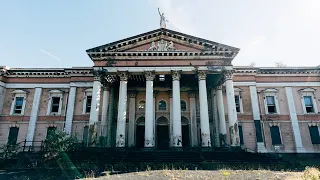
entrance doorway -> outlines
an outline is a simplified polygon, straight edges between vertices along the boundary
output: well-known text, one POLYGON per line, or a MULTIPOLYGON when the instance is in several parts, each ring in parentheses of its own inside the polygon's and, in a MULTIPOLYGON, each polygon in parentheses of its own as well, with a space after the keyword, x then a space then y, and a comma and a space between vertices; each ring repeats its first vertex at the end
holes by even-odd
POLYGON ((164 117, 160 117, 157 121, 156 135, 157 143, 157 148, 161 150, 168 149, 169 147, 169 141, 170 143, 169 136, 169 128, 168 119, 164 117))
POLYGON ((136 124, 136 148, 144 148, 144 144, 145 132, 145 118, 143 117, 141 117, 137 119, 136 124))
POLYGON ((189 131, 189 122, 187 118, 186 117, 182 117, 181 119, 182 131, 182 147, 185 148, 189 148, 190 146, 190 140, 189 136, 190 138, 189 131))

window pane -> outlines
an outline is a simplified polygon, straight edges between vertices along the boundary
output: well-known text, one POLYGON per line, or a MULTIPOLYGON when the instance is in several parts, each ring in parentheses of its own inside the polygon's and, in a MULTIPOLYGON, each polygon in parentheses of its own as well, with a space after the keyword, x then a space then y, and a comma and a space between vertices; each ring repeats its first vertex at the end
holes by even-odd
POLYGON ((270 105, 272 106, 268 105, 268 113, 276 113, 276 109, 274 105, 270 105))
POLYGON ((53 97, 52 100, 52 104, 59 104, 60 100, 60 97, 53 97))
POLYGON ((311 126, 310 128, 309 126, 309 130, 312 144, 320 144, 320 139, 318 126, 311 126))
POLYGON ((239 104, 239 96, 237 94, 235 97, 235 103, 238 104, 239 104))
POLYGON ((304 96, 305 107, 306 106, 312 106, 313 104, 312 105, 312 100, 311 96, 304 96))
POLYGON ((88 137, 89 127, 87 126, 85 126, 83 132, 83 142, 86 147, 87 144, 88 137))
POLYGON ((140 101, 138 105, 138 109, 141 110, 143 110, 145 107, 145 101, 140 101))
POLYGON ((186 111, 186 102, 182 100, 181 101, 181 111, 186 111))
POLYGON ((86 113, 89 113, 91 109, 92 97, 93 96, 87 96, 86 109, 86 113))
POLYGON ((270 127, 271 136, 272 140, 272 145, 281 145, 282 143, 281 141, 280 130, 278 126, 274 126, 270 127))
POLYGON ((22 106, 23 104, 23 102, 24 98, 22 97, 16 97, 15 107, 16 106, 22 106))
POLYGON ((60 97, 52 97, 52 101, 51 112, 53 113, 57 113, 59 111, 59 107, 60 97))
POLYGON ((241 145, 245 144, 244 143, 243 134, 243 130, 242 126, 238 126, 239 130, 240 142, 241 145))
POLYGON ((164 101, 159 101, 159 108, 157 109, 162 110, 166 110, 166 102, 164 101))
POLYGON ((19 128, 15 127, 11 127, 9 133, 8 140, 8 144, 11 145, 15 145, 17 142, 17 140, 19 128))
POLYGON ((236 111, 239 112, 240 112, 240 97, 237 95, 236 94, 235 99, 236 111))
POLYGON ((270 105, 275 105, 274 96, 268 96, 266 97, 267 101, 267 104, 270 105))

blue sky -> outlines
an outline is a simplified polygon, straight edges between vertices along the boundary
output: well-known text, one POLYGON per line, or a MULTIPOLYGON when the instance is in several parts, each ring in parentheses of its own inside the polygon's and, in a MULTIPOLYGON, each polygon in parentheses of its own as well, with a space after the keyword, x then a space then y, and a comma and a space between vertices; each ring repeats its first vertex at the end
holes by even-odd
POLYGON ((138 0, 131 1, 125 0, 110 1, 104 0, 83 1, 79 0, 64 0, 46 1, 35 0, 21 1, 2 1, 0 9, 0 65, 5 65, 11 67, 80 67, 93 65, 85 51, 87 49, 159 28, 159 16, 157 10, 158 6, 169 21, 167 28, 240 48, 240 54, 233 60, 233 65, 248 65, 253 62, 258 66, 274 66, 275 62, 280 61, 289 66, 315 66, 320 65, 319 55, 320 29, 320 0, 268 0, 244 0, 240 1, 232 0, 138 0))

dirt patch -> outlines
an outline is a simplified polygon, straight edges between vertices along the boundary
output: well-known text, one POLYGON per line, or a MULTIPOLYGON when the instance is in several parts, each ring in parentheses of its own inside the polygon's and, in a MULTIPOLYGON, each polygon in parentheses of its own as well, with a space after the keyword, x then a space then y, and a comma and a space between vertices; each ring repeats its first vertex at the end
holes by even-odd
POLYGON ((278 171, 258 170, 224 170, 206 171, 200 170, 202 171, 180 170, 161 170, 157 171, 150 171, 129 173, 123 174, 111 175, 107 175, 103 177, 95 178, 99 180, 108 179, 119 179, 142 180, 146 179, 161 180, 169 180, 167 179, 174 180, 187 179, 220 180, 226 179, 231 180, 246 180, 257 179, 261 180, 265 179, 271 180, 269 179, 276 180, 294 180, 303 179, 304 172, 282 172, 278 171))

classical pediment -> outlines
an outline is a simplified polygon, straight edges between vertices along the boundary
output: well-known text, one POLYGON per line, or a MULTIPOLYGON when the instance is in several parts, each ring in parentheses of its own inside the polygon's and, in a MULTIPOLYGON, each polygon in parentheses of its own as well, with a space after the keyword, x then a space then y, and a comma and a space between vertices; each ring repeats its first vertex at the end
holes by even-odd
POLYGON ((240 49, 234 47, 222 44, 204 39, 185 34, 167 29, 162 28, 155 30, 121 40, 93 48, 87 50, 88 55, 93 59, 96 58, 120 55, 121 56, 125 56, 128 54, 134 56, 148 56, 152 51, 152 56, 158 56, 158 52, 159 53, 169 52, 168 56, 182 55, 183 56, 199 56, 203 55, 208 56, 217 56, 232 59, 236 56, 240 49), (181 54, 174 54, 179 53, 181 54))

